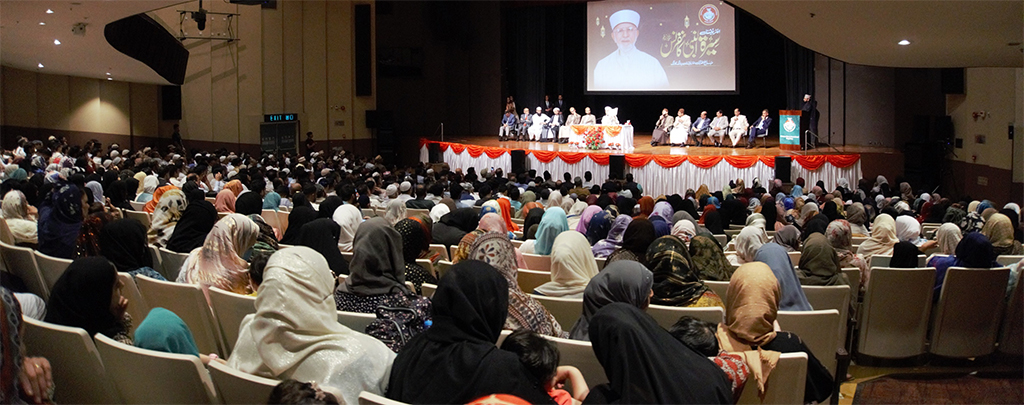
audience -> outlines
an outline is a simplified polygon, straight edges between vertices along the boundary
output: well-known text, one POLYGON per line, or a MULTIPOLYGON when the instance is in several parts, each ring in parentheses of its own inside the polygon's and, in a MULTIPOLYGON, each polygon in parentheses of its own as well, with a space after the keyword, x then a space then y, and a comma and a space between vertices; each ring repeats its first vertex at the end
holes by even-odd
POLYGON ((119 342, 131 345, 133 340, 130 332, 133 320, 126 311, 130 303, 121 293, 122 283, 118 277, 116 267, 103 257, 87 257, 77 259, 71 263, 52 288, 47 305, 45 321, 59 325, 82 328, 90 336, 99 333, 119 342))

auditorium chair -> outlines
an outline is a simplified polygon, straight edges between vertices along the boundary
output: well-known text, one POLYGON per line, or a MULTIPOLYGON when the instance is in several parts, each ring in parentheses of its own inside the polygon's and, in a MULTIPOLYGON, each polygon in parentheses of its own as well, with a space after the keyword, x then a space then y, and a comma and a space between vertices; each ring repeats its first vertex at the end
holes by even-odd
POLYGON ((101 404, 124 403, 105 368, 95 344, 84 329, 58 325, 36 320, 28 317, 22 317, 24 332, 22 339, 26 352, 22 355, 44 357, 50 362, 53 382, 57 388, 53 399, 55 403, 81 404, 101 404))
POLYGON ((125 211, 126 219, 133 219, 139 222, 148 230, 151 226, 151 219, 150 214, 144 211, 138 210, 130 210, 125 211))
POLYGON ((19 247, 0 242, 0 255, 5 264, 7 271, 11 274, 21 279, 30 293, 37 295, 43 299, 48 301, 50 289, 39 270, 33 250, 29 248, 19 247))
POLYGON ((795 251, 791 252, 787 252, 791 263, 793 266, 797 266, 799 262, 802 255, 802 251, 795 251))
POLYGON ((358 398, 358 404, 361 405, 407 405, 402 402, 389 399, 383 396, 371 393, 366 391, 362 391, 358 398))
POLYGON ((661 327, 668 329, 678 321, 681 316, 689 316, 704 321, 714 323, 716 325, 725 321, 725 310, 721 307, 676 307, 650 304, 646 310, 647 314, 651 316, 661 327))
POLYGON ((162 307, 178 315, 186 324, 192 332, 196 345, 201 353, 227 353, 222 348, 222 341, 216 319, 200 286, 196 285, 156 280, 139 274, 135 279, 142 296, 151 307, 162 307))
MULTIPOLYGON (((130 206, 133 208, 133 211, 140 211, 144 212, 144 208, 147 203, 143 202, 129 201, 130 206)), ((212 204, 215 201, 211 201, 212 204)))
MULTIPOLYGON (((770 133, 771 125, 768 125, 765 129, 765 133, 756 135, 756 138, 761 140, 762 142, 762 146, 763 148, 767 148, 767 139, 770 133)), ((749 140, 749 131, 743 138, 746 140, 749 140)), ((755 145, 753 146, 756 146, 756 141, 755 139, 755 145)))
POLYGON ((68 259, 53 257, 34 250, 35 259, 40 273, 48 289, 51 290, 67 268, 74 261, 68 259))
POLYGON ((434 284, 426 283, 422 283, 421 288, 421 292, 423 297, 431 298, 436 290, 438 285, 434 284))
POLYGON ((511 242, 516 249, 519 249, 521 246, 525 241, 520 240, 516 239, 512 239, 511 242))
POLYGON ((440 244, 430 244, 428 250, 432 256, 435 253, 439 255, 440 260, 449 260, 449 253, 447 249, 444 245, 440 244))
POLYGON ((182 267, 188 256, 188 254, 175 252, 164 248, 159 248, 162 269, 161 273, 168 281, 176 281, 182 267))
POLYGON ((376 212, 371 208, 362 208, 361 211, 363 217, 366 218, 372 218, 377 216, 376 212))
POLYGON ((804 285, 802 289, 808 301, 815 310, 825 310, 834 309, 839 312, 840 318, 838 333, 839 338, 845 340, 849 317, 851 290, 848 286, 844 285, 826 286, 814 286, 804 285))
MULTIPOLYGON (((600 384, 607 383, 608 379, 602 366, 594 353, 591 342, 585 341, 574 340, 542 335, 542 337, 554 342, 558 348, 560 353, 560 365, 568 365, 573 366, 580 370, 589 387, 592 388, 600 384)), ((570 392, 572 392, 569 388, 565 388, 570 392)))
POLYGON ((881 267, 872 269, 871 276, 866 287, 862 305, 859 313, 857 354, 886 359, 904 359, 916 357, 926 353, 926 340, 931 312, 936 270, 932 268, 898 269, 881 267))
POLYGON ((759 397, 757 381, 751 375, 744 387, 737 404, 748 405, 777 404, 789 404, 796 405, 803 404, 806 381, 808 355, 802 352, 795 352, 791 353, 782 353, 775 368, 771 373, 767 382, 763 401, 759 397))
POLYGON ((1009 267, 1013 267, 1019 262, 1024 259, 1024 255, 999 255, 996 260, 1000 265, 1009 267))
POLYGON ((407 211, 407 217, 411 217, 419 215, 425 215, 429 216, 430 209, 420 209, 408 208, 407 211))
POLYGON ((129 332, 133 334, 135 330, 148 314, 151 309, 146 302, 139 291, 135 281, 132 276, 127 273, 122 272, 118 272, 117 275, 123 286, 121 291, 122 295, 130 301, 126 310, 133 319, 131 330, 129 332))
POLYGON ((453 263, 447 260, 440 260, 435 264, 435 269, 437 273, 436 277, 439 279, 447 273, 453 265, 453 263))
MULTIPOLYGON (((824 310, 802 311, 778 311, 777 321, 782 331, 793 332, 803 341, 808 348, 828 371, 835 376, 837 363, 837 354, 844 344, 842 339, 839 335, 839 326, 843 321, 839 311, 834 309, 826 309, 824 310)), ((841 352, 845 355, 845 349, 841 352)))
POLYGON ((725 304, 726 298, 729 285, 729 281, 719 281, 703 280, 704 284, 710 289, 718 295, 725 304))
POLYGON ((261 216, 267 224, 274 228, 278 230, 283 234, 284 230, 283 230, 278 217, 278 212, 272 209, 262 209, 261 216))
POLYGON ((243 372, 215 361, 210 361, 208 367, 209 373, 219 398, 226 404, 259 404, 266 403, 273 390, 281 381, 262 377, 243 372))
POLYGON ((365 333, 366 327, 376 319, 376 315, 368 313, 361 313, 345 311, 337 311, 337 316, 338 322, 352 330, 361 333, 365 333))
POLYGON ((718 242, 720 246, 726 246, 728 239, 727 235, 723 234, 713 234, 714 237, 718 242))
POLYGON ((4 218, 0 217, 0 241, 12 245, 16 244, 15 238, 6 221, 4 218))
POLYGON ((159 247, 149 244, 148 246, 152 260, 153 265, 152 268, 156 271, 162 275, 164 275, 164 271, 162 262, 162 258, 160 254, 159 247))
POLYGON ((136 404, 161 404, 170 403, 193 404, 220 404, 216 395, 214 386, 209 374, 198 357, 191 355, 169 353, 138 348, 117 342, 101 334, 96 334, 94 338, 99 352, 110 378, 114 383, 125 403, 136 404))
POLYGON ((607 258, 601 257, 595 257, 595 260, 597 265, 598 271, 602 270, 605 266, 606 264, 607 258))
POLYGON ((551 313, 561 326, 563 330, 570 330, 576 322, 581 316, 583 307, 582 298, 574 298, 552 297, 531 294, 529 295, 539 302, 551 313))
POLYGON ((1004 314, 999 346, 999 353, 1011 356, 1019 357, 1024 356, 1024 277, 1018 276, 1017 281, 1013 289, 1004 314))
POLYGON ((510 335, 511 335, 512 331, 507 329, 503 329, 500 333, 499 336, 496 341, 496 346, 500 348, 506 338, 510 335))
POLYGON ((523 253, 523 256, 525 263, 527 269, 541 271, 550 271, 551 263, 551 257, 548 255, 540 255, 527 253, 523 253))
MULTIPOLYGON (((873 255, 870 262, 869 267, 873 269, 877 267, 888 267, 892 258, 892 255, 873 255)), ((926 256, 923 254, 918 255, 918 260, 917 267, 922 268, 926 267, 926 256)))
POLYGON ((433 263, 428 259, 416 259, 415 262, 417 264, 424 268, 430 274, 436 274, 435 272, 433 263))
POLYGON ((1009 276, 1009 268, 982 269, 972 269, 957 267, 952 267, 947 270, 943 283, 932 326, 930 352, 943 357, 970 358, 985 356, 994 352, 1002 317, 1005 293, 1009 276))
POLYGON ((551 273, 547 271, 542 271, 523 269, 518 269, 517 273, 517 281, 522 291, 529 294, 533 292, 535 288, 547 282, 551 281, 551 273))
POLYGON ((256 313, 255 302, 257 297, 237 294, 215 287, 210 287, 208 291, 209 301, 225 344, 225 351, 222 356, 227 358, 232 352, 240 333, 240 326, 245 316, 256 313))

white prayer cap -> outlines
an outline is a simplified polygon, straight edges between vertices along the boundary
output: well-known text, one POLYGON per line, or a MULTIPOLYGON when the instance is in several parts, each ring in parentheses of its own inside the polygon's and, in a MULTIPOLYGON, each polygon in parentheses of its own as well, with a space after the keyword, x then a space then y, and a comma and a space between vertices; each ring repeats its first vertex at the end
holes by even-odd
POLYGON ((560 109, 556 107, 557 108, 553 108, 553 111, 558 112, 560 112, 560 109))
POLYGON ((398 189, 395 184, 390 184, 386 189, 386 193, 388 197, 394 197, 397 195, 398 189))
POLYGON ((618 24, 628 22, 638 27, 640 21, 640 17, 638 13, 632 10, 627 9, 623 9, 613 14, 609 17, 610 25, 614 29, 618 24))
POLYGON ((400 190, 403 192, 410 190, 412 186, 410 182, 408 181, 403 181, 400 185, 400 190))
POLYGON ((324 177, 325 177, 330 174, 331 170, 329 168, 325 168, 321 170, 321 176, 324 177))

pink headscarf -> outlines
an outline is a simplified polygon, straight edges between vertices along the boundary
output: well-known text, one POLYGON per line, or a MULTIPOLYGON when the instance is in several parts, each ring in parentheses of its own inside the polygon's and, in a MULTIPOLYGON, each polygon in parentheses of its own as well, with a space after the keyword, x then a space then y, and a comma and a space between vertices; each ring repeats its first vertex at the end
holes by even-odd
POLYGON ((576 231, 584 234, 585 235, 590 222, 594 214, 595 214, 603 210, 599 206, 595 205, 590 205, 582 213, 575 229, 576 231))

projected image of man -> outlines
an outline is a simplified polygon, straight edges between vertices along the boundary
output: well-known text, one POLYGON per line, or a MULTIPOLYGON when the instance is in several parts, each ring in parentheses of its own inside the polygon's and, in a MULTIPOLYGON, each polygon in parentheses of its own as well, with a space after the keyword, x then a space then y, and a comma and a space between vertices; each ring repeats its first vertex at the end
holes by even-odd
POLYGON ((640 15, 633 10, 626 9, 615 12, 608 18, 612 27, 612 37, 618 48, 609 55, 598 62, 594 70, 594 86, 600 90, 640 90, 669 88, 669 83, 666 73, 658 60, 652 56, 636 48, 635 44, 640 34, 640 15))

